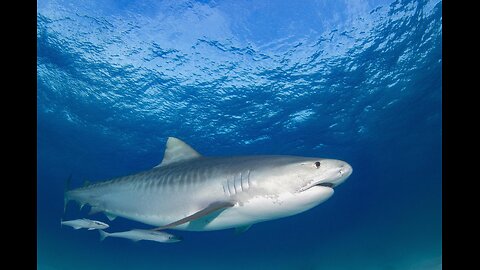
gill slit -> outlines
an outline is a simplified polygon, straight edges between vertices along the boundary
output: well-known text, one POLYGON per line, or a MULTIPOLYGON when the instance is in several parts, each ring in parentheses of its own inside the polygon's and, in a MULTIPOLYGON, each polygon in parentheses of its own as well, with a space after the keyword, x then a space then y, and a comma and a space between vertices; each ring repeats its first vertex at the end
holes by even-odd
POLYGON ((236 181, 237 177, 236 176, 238 175, 234 175, 233 180, 233 184, 232 182, 235 194, 237 194, 236 181))
POLYGON ((240 172, 240 185, 242 192, 244 191, 243 176, 242 172, 241 174, 240 172))

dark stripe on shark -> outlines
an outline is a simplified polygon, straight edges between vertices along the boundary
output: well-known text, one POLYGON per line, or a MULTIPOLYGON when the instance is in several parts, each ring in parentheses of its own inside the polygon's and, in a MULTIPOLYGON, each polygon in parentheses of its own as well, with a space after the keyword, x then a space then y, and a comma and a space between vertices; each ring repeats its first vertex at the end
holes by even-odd
POLYGON ((157 231, 166 229, 178 226, 179 225, 199 219, 212 213, 218 210, 225 209, 234 206, 234 203, 230 202, 214 202, 210 204, 210 205, 203 209, 191 215, 179 220, 163 226, 152 229, 153 230, 157 231))

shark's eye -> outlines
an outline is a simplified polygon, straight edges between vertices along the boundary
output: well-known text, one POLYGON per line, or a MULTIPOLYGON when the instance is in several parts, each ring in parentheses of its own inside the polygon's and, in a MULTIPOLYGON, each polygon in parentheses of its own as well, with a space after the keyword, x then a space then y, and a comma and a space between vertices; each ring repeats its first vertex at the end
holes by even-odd
POLYGON ((317 168, 321 167, 320 166, 320 162, 319 161, 315 162, 316 169, 317 168))

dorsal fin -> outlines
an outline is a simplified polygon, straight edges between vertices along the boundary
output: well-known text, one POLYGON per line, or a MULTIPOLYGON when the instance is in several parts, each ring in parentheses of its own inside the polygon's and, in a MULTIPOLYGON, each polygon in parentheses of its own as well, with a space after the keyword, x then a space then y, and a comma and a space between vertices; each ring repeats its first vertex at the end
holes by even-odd
POLYGON ((156 167, 165 166, 177 162, 191 159, 201 157, 201 155, 191 147, 180 139, 172 137, 169 137, 166 144, 166 148, 163 160, 159 165, 155 166, 156 167))

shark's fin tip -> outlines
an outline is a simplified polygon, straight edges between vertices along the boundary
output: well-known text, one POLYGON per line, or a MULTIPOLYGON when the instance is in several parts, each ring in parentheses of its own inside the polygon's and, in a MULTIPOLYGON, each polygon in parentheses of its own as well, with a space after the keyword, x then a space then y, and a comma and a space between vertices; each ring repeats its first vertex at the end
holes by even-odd
POLYGON ((252 225, 253 224, 248 224, 250 225, 246 225, 238 227, 235 228, 235 234, 241 234, 248 230, 252 225))
POLYGON ((107 212, 105 212, 106 217, 111 221, 115 220, 117 217, 117 216, 107 212))

